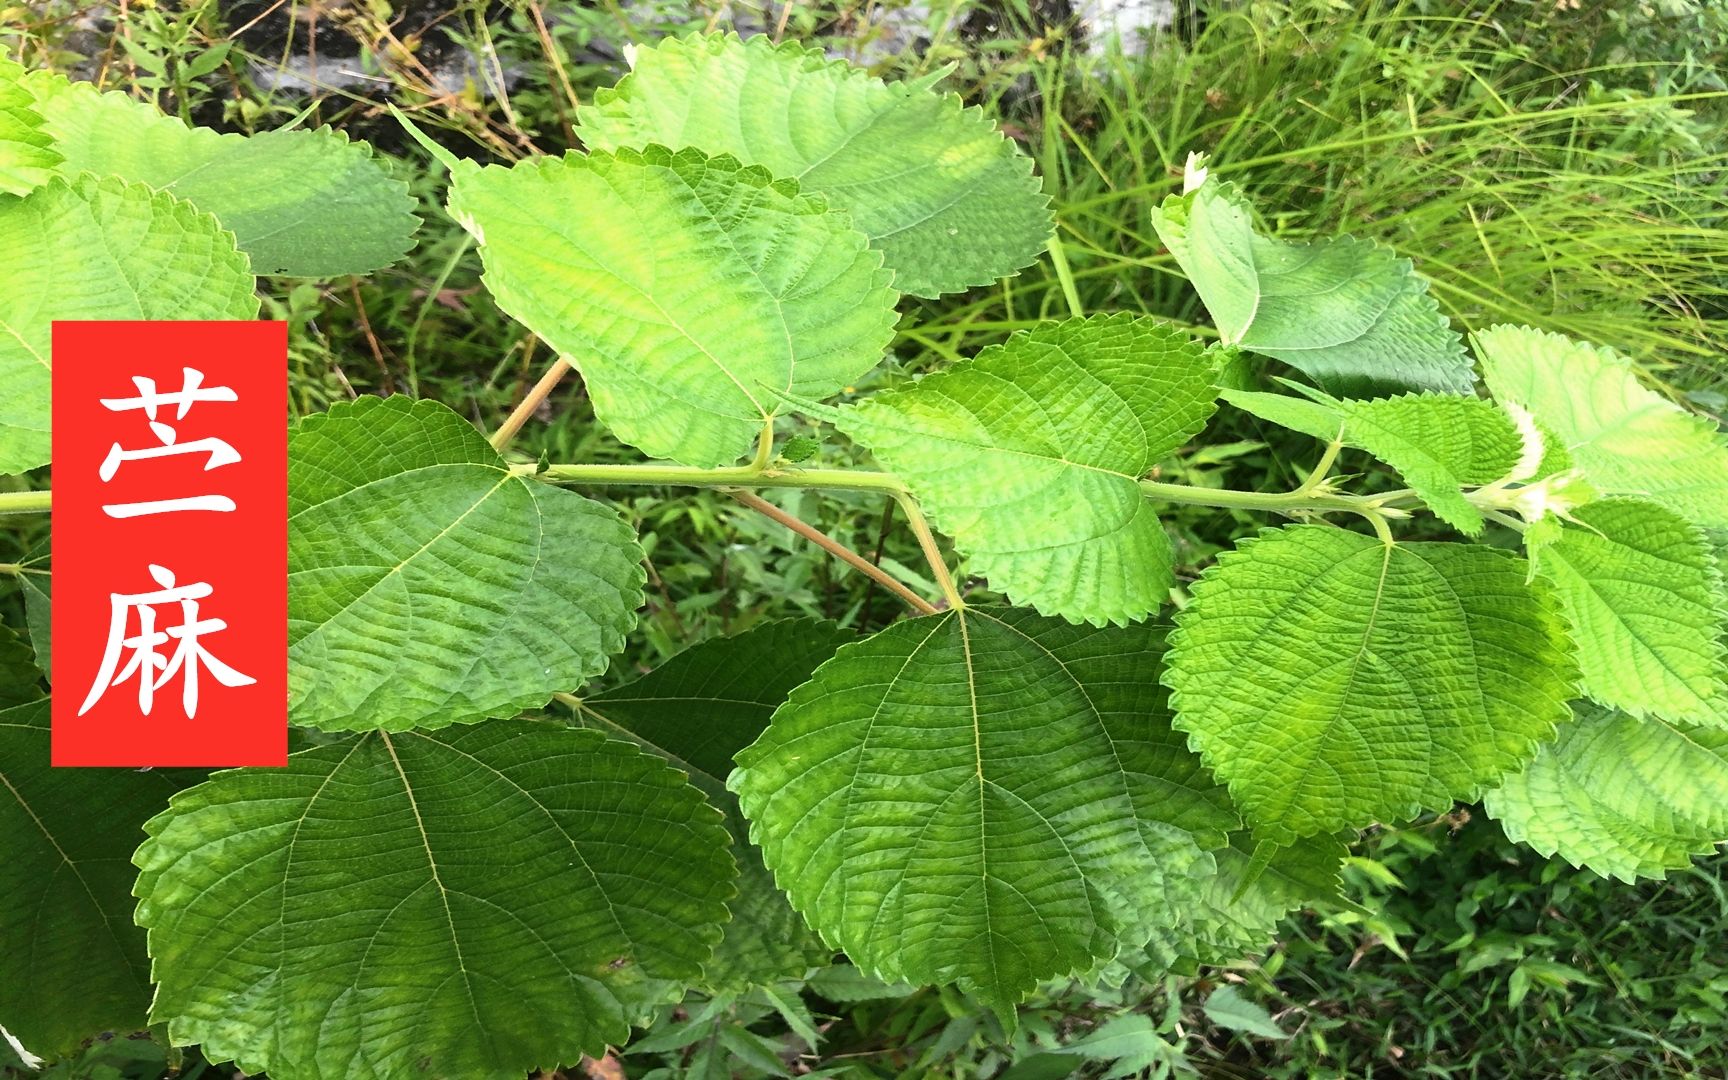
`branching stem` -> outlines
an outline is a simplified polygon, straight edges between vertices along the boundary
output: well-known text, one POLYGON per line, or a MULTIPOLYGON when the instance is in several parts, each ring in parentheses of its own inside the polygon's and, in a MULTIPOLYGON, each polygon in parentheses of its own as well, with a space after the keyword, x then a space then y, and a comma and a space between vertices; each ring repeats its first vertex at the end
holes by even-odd
MULTIPOLYGON (((844 469, 808 469, 772 466, 772 421, 765 424, 753 461, 749 465, 705 468, 665 464, 521 464, 510 466, 513 474, 552 483, 601 486, 672 486, 727 489, 782 488, 867 491, 889 495, 898 502, 948 603, 957 609, 965 604, 917 503, 900 477, 888 472, 844 469)), ((1290 515, 1348 512, 1365 517, 1383 538, 1390 537, 1389 519, 1408 517, 1410 508, 1422 505, 1411 491, 1401 490, 1372 495, 1352 495, 1316 489, 1332 462, 1330 449, 1307 482, 1293 491, 1278 493, 1206 488, 1148 480, 1138 481, 1142 492, 1151 499, 1167 503, 1261 511, 1290 515)), ((931 606, 875 566, 812 528, 808 533, 789 522, 798 520, 786 514, 787 525, 867 574, 921 611, 931 606)), ((0 515, 49 512, 50 490, 0 493, 0 515)), ((496 446, 508 441, 503 436, 522 425, 515 413, 492 439, 496 446)), ((730 492, 755 510, 770 505, 742 491, 730 492)), ((562 360, 536 385, 550 391, 562 360)), ((533 392, 516 411, 523 418, 532 411, 533 392)))
POLYGON ((1330 441, 1318 462, 1297 490, 1303 492, 1314 492, 1323 485, 1343 446, 1341 439, 1335 438, 1330 441))
MULTIPOLYGON (((910 491, 896 474, 871 470, 778 468, 757 469, 754 465, 705 469, 673 465, 552 464, 542 472, 537 464, 513 465, 512 472, 553 483, 602 486, 668 486, 760 488, 778 487, 883 492, 901 499, 903 508, 910 491)), ((1405 508, 1415 504, 1411 492, 1401 490, 1372 496, 1301 490, 1275 493, 1209 488, 1142 480, 1138 486, 1149 498, 1166 503, 1285 513, 1325 512, 1380 513, 1393 518, 1406 516, 1405 508)))
POLYGON ((1377 495, 1355 495, 1299 489, 1288 492, 1272 493, 1197 487, 1141 479, 1139 488, 1154 501, 1221 508, 1268 511, 1283 514, 1341 512, 1392 517, 1407 516, 1399 504, 1407 492, 1394 492, 1377 495))
POLYGON ((773 460, 774 420, 770 415, 764 422, 758 440, 756 452, 749 468, 759 474, 767 471, 773 460))
POLYGON ((937 609, 879 567, 844 545, 797 517, 751 493, 735 489, 725 489, 734 499, 798 534, 849 564, 893 593, 921 614, 934 614, 937 609))

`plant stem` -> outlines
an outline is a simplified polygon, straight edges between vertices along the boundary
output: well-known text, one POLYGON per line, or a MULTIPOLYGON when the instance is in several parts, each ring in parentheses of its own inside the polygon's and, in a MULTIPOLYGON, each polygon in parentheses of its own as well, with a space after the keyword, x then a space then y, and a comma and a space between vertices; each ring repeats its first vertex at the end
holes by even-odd
POLYGON ((937 609, 886 572, 863 557, 804 521, 755 495, 745 491, 728 489, 727 493, 742 504, 791 530, 844 561, 892 592, 921 614, 934 614, 937 609))
POLYGON ((908 493, 896 493, 894 497, 899 504, 909 526, 918 540, 938 584, 951 609, 959 610, 965 607, 964 601, 944 561, 933 534, 918 505, 908 493))
POLYGON ((903 495, 906 490, 899 478, 890 473, 859 470, 783 468, 759 470, 752 465, 708 469, 671 465, 551 464, 543 473, 535 463, 511 466, 512 473, 548 482, 587 485, 723 487, 761 488, 766 487, 842 490, 861 490, 903 495))
POLYGON ((773 459, 774 419, 770 416, 764 420, 763 428, 760 433, 756 452, 750 467, 755 473, 761 473, 767 470, 773 459))
POLYGON ((1328 444, 1321 457, 1304 481, 1299 486, 1298 491, 1313 493, 1324 482, 1341 451, 1343 444, 1341 438, 1334 438, 1328 444))
POLYGON ((51 505, 51 492, 47 490, 17 492, 0 492, 0 516, 4 515, 49 512, 51 505))
MULTIPOLYGON (((552 464, 543 471, 534 463, 512 466, 512 473, 555 483, 597 485, 719 487, 755 488, 776 487, 883 492, 895 496, 906 509, 909 490, 894 473, 864 470, 776 468, 758 470, 754 465, 708 468, 667 465, 552 464)), ((1373 495, 1355 495, 1298 489, 1275 493, 1208 488, 1141 479, 1139 486, 1148 497, 1168 503, 1275 512, 1349 512, 1363 515, 1406 516, 1406 507, 1415 503, 1412 493, 1404 490, 1373 495)))
POLYGON ((1396 493, 1368 496, 1315 492, 1299 488, 1290 492, 1272 493, 1208 488, 1141 480, 1138 485, 1148 497, 1164 502, 1234 509, 1260 510, 1282 513, 1300 511, 1333 512, 1343 511, 1366 515, 1391 511, 1390 517, 1403 515, 1388 503, 1396 493))
POLYGON ((1395 539, 1391 532, 1386 518, 1383 514, 1375 513, 1364 513, 1364 517, 1369 521, 1377 536, 1386 547, 1390 548, 1395 545, 1395 539))
POLYGON ((1510 515, 1499 510, 1486 509, 1482 512, 1486 518, 1521 534, 1528 530, 1528 524, 1520 518, 1510 515))
POLYGON ((565 357, 559 356, 524 397, 489 440, 494 449, 501 451, 509 445, 529 418, 538 408, 571 368, 565 357))

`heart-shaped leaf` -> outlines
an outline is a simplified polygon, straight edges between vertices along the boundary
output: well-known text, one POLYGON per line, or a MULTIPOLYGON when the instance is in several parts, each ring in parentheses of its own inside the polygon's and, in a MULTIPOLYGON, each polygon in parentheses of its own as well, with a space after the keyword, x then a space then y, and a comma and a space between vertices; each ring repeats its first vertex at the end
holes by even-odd
POLYGON ((292 721, 329 730, 407 730, 511 715, 545 704, 553 693, 578 687, 601 671, 633 625, 645 577, 634 533, 613 509, 512 472, 472 426, 441 403, 367 397, 302 420, 289 434, 289 683, 292 721))
POLYGON ((653 1006, 678 1001, 718 940, 735 872, 719 816, 674 768, 630 745, 543 721, 502 720, 426 733, 369 733, 292 754, 286 768, 230 770, 180 794, 145 827, 150 837, 138 851, 138 922, 147 928, 157 990, 151 1013, 177 1043, 199 1042, 206 1056, 286 1080, 432 1075, 491 1080, 518 1080, 527 1071, 570 1065, 624 1039, 653 1006))

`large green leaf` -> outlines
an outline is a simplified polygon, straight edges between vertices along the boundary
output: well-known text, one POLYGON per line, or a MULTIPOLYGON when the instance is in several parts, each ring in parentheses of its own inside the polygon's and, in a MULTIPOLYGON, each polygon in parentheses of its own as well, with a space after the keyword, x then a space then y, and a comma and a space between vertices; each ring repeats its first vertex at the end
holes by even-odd
POLYGON ((740 870, 739 893, 729 903, 733 918, 705 971, 704 986, 725 991, 802 977, 810 968, 826 964, 833 956, 786 901, 753 847, 735 797, 724 788, 736 752, 760 736, 774 710, 843 644, 857 635, 812 618, 771 622, 735 637, 713 639, 695 645, 634 682, 583 698, 578 715, 584 724, 639 743, 688 773, 691 781, 725 812, 740 870))
POLYGON ((35 98, 22 82, 26 69, 8 58, 0 57, 0 194, 24 195, 52 178, 63 159, 53 147, 53 137, 43 130, 43 117, 34 109, 35 98))
POLYGON ((1573 864, 1630 882, 1640 877, 1659 877, 1728 841, 1728 730, 1695 728, 1653 719, 1641 720, 1616 711, 1584 705, 1575 721, 1562 727, 1558 741, 1544 748, 1526 769, 1486 796, 1486 808, 1513 839, 1523 841, 1545 855, 1559 854, 1573 864))
POLYGON ((21 199, 0 198, 0 319, 0 474, 17 473, 50 461, 50 333, 52 320, 103 319, 254 319, 259 305, 246 258, 214 218, 183 201, 140 184, 85 176, 71 182, 54 180, 21 199))
POLYGON ((329 730, 430 727, 517 714, 599 674, 633 625, 645 575, 634 533, 615 511, 579 495, 514 475, 472 426, 439 402, 362 398, 303 420, 289 434, 289 684, 292 721, 329 730))
POLYGON ((1030 163, 979 108, 964 109, 958 96, 933 93, 923 85, 885 83, 853 65, 791 41, 777 46, 766 36, 699 35, 634 50, 631 72, 614 89, 602 89, 579 115, 578 134, 590 149, 606 150, 659 144, 733 155, 826 198, 830 205, 847 211, 885 256, 899 291, 929 297, 977 285, 986 285, 1031 263, 1046 247, 1053 220, 1030 163))
POLYGON ((1525 327, 1498 326, 1479 332, 1475 338, 1487 383, 1496 399, 1521 405, 1568 447, 1582 473, 1603 493, 1635 495, 1656 502, 1701 525, 1728 528, 1728 444, 1713 424, 1641 386, 1631 360, 1611 350, 1525 327))
MULTIPOLYGON (((142 826, 191 775, 178 770, 143 771, 50 767, 50 708, 47 699, 0 710, 0 1024, 33 1053, 52 1059, 69 1055, 83 1042, 106 1031, 129 1032, 144 1028, 151 993, 144 934, 132 924, 132 852, 143 838, 142 826)), ((0 669, 0 682, 13 682, 20 672, 0 669)))
POLYGON ((884 392, 825 415, 907 482, 936 521, 995 588, 1047 614, 1104 624, 1144 618, 1165 603, 1172 580, 1171 543, 1138 484, 1156 465, 1200 430, 1214 408, 1213 359, 1195 340, 1156 320, 1122 314, 1043 324, 903 390, 884 392))
POLYGON ((106 93, 51 73, 36 72, 26 81, 68 177, 82 171, 116 176, 170 192, 215 216, 250 256, 255 273, 318 277, 365 273, 392 264, 410 249, 418 222, 406 183, 392 178, 368 148, 331 129, 273 131, 249 137, 190 126, 118 91, 106 93))
POLYGON ((1577 645, 1583 690, 1593 699, 1636 716, 1653 714, 1672 720, 1709 722, 1722 702, 1723 629, 1728 625, 1728 599, 1723 596, 1712 547, 1704 531, 1658 505, 1618 497, 1581 507, 1556 541, 1531 548, 1531 560, 1536 569, 1554 583, 1577 645))
POLYGON ((653 148, 548 159, 457 173, 452 186, 449 209, 481 242, 488 286, 500 305, 581 369, 597 414, 618 437, 652 455, 703 467, 731 463, 748 451, 778 404, 773 390, 826 398, 877 364, 893 332, 895 296, 879 255, 846 216, 760 169, 698 151, 653 148))
POLYGON ((1541 581, 1527 584, 1525 563, 1506 552, 1482 546, 1440 543, 1394 544, 1321 524, 1271 530, 1223 555, 1192 589, 1193 601, 1179 617, 1166 679, 1173 691, 1177 723, 1217 774, 1259 836, 1277 842, 1408 817, 1420 809, 1449 807, 1525 764, 1566 715, 1574 668, 1553 599, 1541 581))
POLYGON ((200 1042, 207 1056, 282 1080, 389 1078, 420 1074, 486 1080, 569 1064, 628 1038, 629 1024, 657 1004, 677 1001, 717 942, 734 873, 719 816, 675 769, 631 745, 544 721, 503 720, 427 733, 368 733, 291 755, 287 768, 230 770, 176 796, 170 809, 145 825, 150 837, 138 851, 138 922, 146 927, 158 990, 151 1013, 177 1043, 200 1042))
POLYGON ((1257 416, 1329 441, 1335 439, 1370 453, 1398 471, 1416 494, 1441 518, 1466 534, 1479 534, 1485 525, 1481 511, 1464 497, 1463 489, 1492 483, 1511 476, 1524 457, 1524 441, 1512 418, 1490 401, 1453 395, 1416 394, 1370 400, 1340 400, 1315 392, 1312 399, 1250 391, 1224 391, 1225 400, 1257 416))
POLYGON ((1460 337, 1450 327, 1410 263, 1385 247, 1346 236, 1299 244, 1258 235, 1247 202, 1234 186, 1191 173, 1186 193, 1169 197, 1151 214, 1154 227, 1196 289, 1226 343, 1288 363, 1335 393, 1407 388, 1467 392, 1475 380, 1460 337))
POLYGON ((731 781, 768 865, 800 911, 857 965, 888 981, 958 982, 1004 1014, 1042 979, 1085 970, 1177 922, 1181 902, 1213 869, 1205 849, 1221 846, 1236 816, 1170 727, 1156 679, 1164 632, 1156 626, 1091 629, 1017 610, 966 609, 903 622, 841 650, 778 710, 763 737, 740 754, 731 781))

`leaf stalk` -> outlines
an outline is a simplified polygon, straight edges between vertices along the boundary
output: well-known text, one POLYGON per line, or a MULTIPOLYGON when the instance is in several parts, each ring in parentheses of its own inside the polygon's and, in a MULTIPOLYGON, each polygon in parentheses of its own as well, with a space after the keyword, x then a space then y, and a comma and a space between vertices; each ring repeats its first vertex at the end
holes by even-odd
POLYGON ((920 614, 935 614, 937 609, 875 564, 801 519, 749 492, 733 489, 725 489, 734 499, 810 541, 869 577, 901 599, 920 614))
POLYGON ((494 449, 501 451, 510 445, 522 427, 571 369, 569 362, 559 355, 489 440, 494 449))
POLYGON ((899 504, 910 528, 916 537, 935 578, 951 609, 960 610, 966 606, 937 545, 934 535, 915 500, 907 493, 897 493, 894 497, 899 504))

